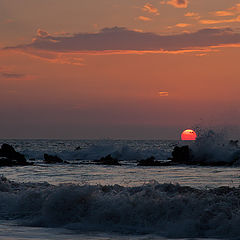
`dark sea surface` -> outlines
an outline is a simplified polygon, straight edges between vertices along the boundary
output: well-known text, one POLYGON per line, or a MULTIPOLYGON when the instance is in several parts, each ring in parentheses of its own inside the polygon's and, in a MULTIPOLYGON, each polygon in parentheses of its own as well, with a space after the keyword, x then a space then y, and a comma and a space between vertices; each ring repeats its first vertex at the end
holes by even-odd
MULTIPOLYGON (((180 165, 160 167, 145 167, 137 166, 137 161, 153 156, 158 160, 167 160, 171 155, 173 148, 177 145, 187 144, 179 141, 148 140, 25 140, 0 140, 0 144, 5 143, 11 144, 18 151, 34 162, 34 166, 16 167, 4 167, 0 168, 1 177, 0 182, 0 239, 101 239, 184 239, 188 238, 199 239, 203 238, 222 239, 237 239, 240 234, 240 168, 238 164, 231 167, 204 167, 196 165, 180 165), (109 154, 120 160, 121 166, 96 165, 93 161, 109 154), (71 164, 44 164, 43 159, 44 153, 56 155, 71 164)), ((209 161, 215 161, 224 159, 228 162, 232 155, 239 151, 238 147, 231 147, 221 141, 211 140, 192 147, 199 154, 205 154, 210 152, 209 161)))

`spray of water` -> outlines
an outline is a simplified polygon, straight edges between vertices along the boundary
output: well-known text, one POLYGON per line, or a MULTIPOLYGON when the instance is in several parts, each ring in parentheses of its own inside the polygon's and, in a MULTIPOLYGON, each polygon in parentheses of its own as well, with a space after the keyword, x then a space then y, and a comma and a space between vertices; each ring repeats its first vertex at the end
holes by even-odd
POLYGON ((237 141, 229 140, 227 136, 227 132, 221 129, 219 130, 206 129, 198 127, 196 130, 198 136, 196 141, 190 143, 190 148, 192 151, 193 161, 209 163, 216 163, 216 162, 220 163, 239 164, 240 162, 240 149, 237 141))

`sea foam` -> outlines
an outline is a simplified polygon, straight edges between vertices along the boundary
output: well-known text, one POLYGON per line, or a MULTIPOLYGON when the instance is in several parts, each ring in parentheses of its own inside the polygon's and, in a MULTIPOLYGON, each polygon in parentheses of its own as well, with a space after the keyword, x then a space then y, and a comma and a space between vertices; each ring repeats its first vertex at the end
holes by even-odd
POLYGON ((128 144, 99 141, 99 142, 82 148, 76 149, 62 150, 60 148, 57 152, 51 151, 44 152, 37 150, 32 151, 31 149, 27 149, 20 151, 28 157, 26 158, 34 158, 42 161, 44 153, 47 153, 53 155, 57 155, 63 159, 68 161, 85 160, 97 160, 110 154, 113 158, 117 158, 119 160, 130 161, 134 161, 142 159, 149 157, 154 156, 158 159, 162 160, 166 160, 170 155, 170 150, 167 151, 157 146, 152 146, 150 145, 145 149, 133 147, 128 144))
POLYGON ((240 148, 238 145, 238 141, 232 141, 232 142, 227 139, 224 133, 224 132, 209 130, 202 130, 202 131, 197 134, 199 134, 197 139, 189 144, 193 155, 193 161, 199 162, 201 163, 205 162, 206 163, 227 163, 235 165, 240 165, 240 148))
POLYGON ((3 177, 0 180, 0 220, 16 220, 20 225, 50 227, 62 227, 76 230, 82 232, 93 231, 106 232, 133 233, 143 234, 147 233, 170 237, 223 237, 227 238, 238 237, 240 233, 240 188, 221 187, 213 189, 198 189, 170 184, 161 184, 154 182, 136 187, 124 187, 117 185, 110 186, 94 185, 75 185, 71 184, 55 186, 45 183, 18 183, 10 181, 3 177))

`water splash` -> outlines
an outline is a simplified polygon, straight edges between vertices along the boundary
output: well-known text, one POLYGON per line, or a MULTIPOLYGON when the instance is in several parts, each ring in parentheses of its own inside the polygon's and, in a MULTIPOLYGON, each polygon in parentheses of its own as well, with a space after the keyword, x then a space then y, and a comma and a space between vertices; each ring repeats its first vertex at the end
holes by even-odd
POLYGON ((193 160, 199 162, 205 162, 209 163, 213 162, 226 163, 233 163, 238 165, 240 162, 240 148, 238 145, 238 141, 229 141, 227 134, 224 130, 220 130, 204 129, 197 129, 198 136, 196 141, 190 143, 189 145, 193 155, 193 160))
POLYGON ((141 234, 152 233, 162 236, 173 237, 224 237, 229 239, 231 237, 238 237, 240 233, 239 222, 240 224, 240 214, 239 210, 240 200, 240 189, 236 188, 222 187, 208 190, 204 189, 197 189, 189 187, 183 187, 177 184, 160 184, 156 181, 137 187, 124 187, 117 185, 108 186, 98 185, 85 185, 81 186, 73 184, 54 186, 48 184, 32 183, 20 183, 8 181, 6 178, 0 178, 0 185, 6 186, 0 189, 0 220, 15 219, 20 225, 48 227, 62 227, 72 229, 83 232, 94 231, 104 232, 135 233, 141 234))

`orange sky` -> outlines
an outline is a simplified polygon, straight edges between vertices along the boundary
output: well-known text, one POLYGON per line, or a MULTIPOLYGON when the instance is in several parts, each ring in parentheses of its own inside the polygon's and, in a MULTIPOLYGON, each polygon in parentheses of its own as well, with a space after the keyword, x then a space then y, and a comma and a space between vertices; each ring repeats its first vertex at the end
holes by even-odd
POLYGON ((240 98, 239 67, 240 45, 240 1, 230 0, 226 1, 220 0, 176 0, 156 1, 90 0, 86 1, 72 0, 54 0, 50 2, 45 0, 0 0, 0 28, 1 32, 0 45, 0 138, 134 138, 138 139, 151 138, 175 139, 179 137, 182 130, 200 124, 238 129, 240 120, 240 111, 238 106, 240 98))

